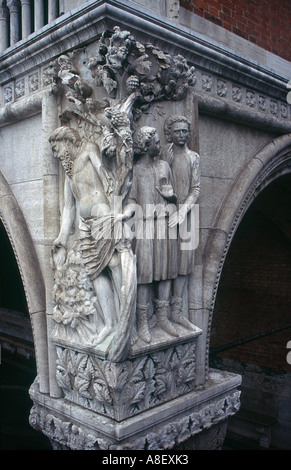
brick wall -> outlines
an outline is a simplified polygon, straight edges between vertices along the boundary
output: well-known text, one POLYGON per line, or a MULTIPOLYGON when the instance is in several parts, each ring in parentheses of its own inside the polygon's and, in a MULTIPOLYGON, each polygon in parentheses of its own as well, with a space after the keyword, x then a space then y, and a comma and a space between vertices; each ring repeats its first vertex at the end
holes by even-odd
POLYGON ((291 366, 287 362, 287 342, 291 340, 291 328, 279 331, 275 330, 291 323, 290 311, 291 305, 291 243, 283 233, 265 216, 253 207, 249 211, 240 226, 234 238, 224 265, 218 291, 212 326, 211 347, 217 347, 256 336, 268 331, 273 333, 222 352, 220 356, 239 361, 291 372, 291 366))
POLYGON ((267 50, 276 54, 287 60, 291 60, 291 49, 290 45, 291 35, 291 0, 187 0, 180 0, 180 5, 186 9, 191 11, 200 16, 262 47, 267 50))

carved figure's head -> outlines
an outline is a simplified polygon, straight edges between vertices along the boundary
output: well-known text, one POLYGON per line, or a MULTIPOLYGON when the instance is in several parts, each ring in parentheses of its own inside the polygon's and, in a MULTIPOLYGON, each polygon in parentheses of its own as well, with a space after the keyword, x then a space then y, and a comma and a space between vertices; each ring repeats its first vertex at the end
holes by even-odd
POLYGON ((160 151, 160 140, 156 129, 148 126, 144 126, 139 129, 134 133, 133 138, 133 147, 135 156, 140 156, 148 153, 150 157, 154 158, 159 155, 160 151))
POLYGON ((184 146, 188 141, 190 136, 191 126, 190 122, 185 116, 179 115, 175 115, 168 118, 165 122, 164 129, 166 140, 180 146, 184 146))
POLYGON ((54 152, 55 157, 59 158, 65 171, 69 177, 72 177, 72 173, 74 161, 76 157, 77 152, 82 144, 81 138, 78 132, 71 128, 65 126, 61 126, 54 131, 50 136, 49 141, 51 143, 53 154, 54 152))

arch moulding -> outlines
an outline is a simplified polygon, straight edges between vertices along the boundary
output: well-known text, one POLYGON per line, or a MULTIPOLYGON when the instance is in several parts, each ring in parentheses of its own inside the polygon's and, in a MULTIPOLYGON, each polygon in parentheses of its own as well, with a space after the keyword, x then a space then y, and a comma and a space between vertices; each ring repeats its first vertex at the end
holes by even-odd
POLYGON ((45 295, 45 289, 42 275, 32 239, 22 212, 14 195, 1 171, 0 173, 0 217, 10 241, 17 263, 24 289, 33 332, 37 370, 40 389, 42 393, 48 393, 48 358, 47 335, 46 318, 45 295))
POLYGON ((252 156, 236 176, 218 212, 206 244, 203 255, 203 301, 204 311, 208 311, 208 325, 206 351, 206 368, 208 367, 208 363, 211 323, 219 282, 225 259, 234 235, 244 215, 252 203, 261 191, 273 181, 284 174, 291 173, 291 133, 273 139, 252 156))

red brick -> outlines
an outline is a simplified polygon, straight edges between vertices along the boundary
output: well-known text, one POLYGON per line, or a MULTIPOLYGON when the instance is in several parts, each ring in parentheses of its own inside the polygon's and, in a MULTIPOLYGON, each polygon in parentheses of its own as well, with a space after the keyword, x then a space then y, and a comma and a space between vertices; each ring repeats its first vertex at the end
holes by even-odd
POLYGON ((290 61, 290 34, 291 0, 234 0, 181 0, 181 6, 208 20, 221 26, 228 30, 232 30, 236 34, 249 40, 272 52, 277 54, 290 61))

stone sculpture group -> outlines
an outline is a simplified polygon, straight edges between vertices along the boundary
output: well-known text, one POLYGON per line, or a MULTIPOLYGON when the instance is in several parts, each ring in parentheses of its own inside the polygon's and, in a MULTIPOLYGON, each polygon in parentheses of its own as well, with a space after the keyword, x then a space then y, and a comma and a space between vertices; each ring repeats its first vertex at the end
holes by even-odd
MULTIPOLYGON (((59 360, 63 356, 62 347, 77 347, 81 350, 117 364, 146 349, 197 334, 198 330, 187 316, 187 281, 194 268, 195 243, 190 242, 193 218, 193 209, 200 194, 200 170, 199 155, 188 147, 192 122, 183 115, 172 114, 164 117, 164 135, 165 145, 161 145, 161 136, 150 119, 151 108, 165 102, 173 103, 184 100, 195 79, 194 68, 188 66, 183 57, 166 54, 149 44, 143 46, 127 31, 122 31, 117 27, 112 31, 105 31, 100 39, 98 54, 89 59, 86 74, 79 64, 77 51, 59 58, 51 66, 55 92, 65 91, 66 106, 60 117, 62 125, 53 132, 50 141, 54 155, 58 158, 64 171, 63 203, 59 235, 53 244, 52 257, 55 276, 54 295, 54 339, 59 348, 59 360)), ((67 372, 60 363, 57 374, 60 385, 65 389, 64 378, 67 372)))

